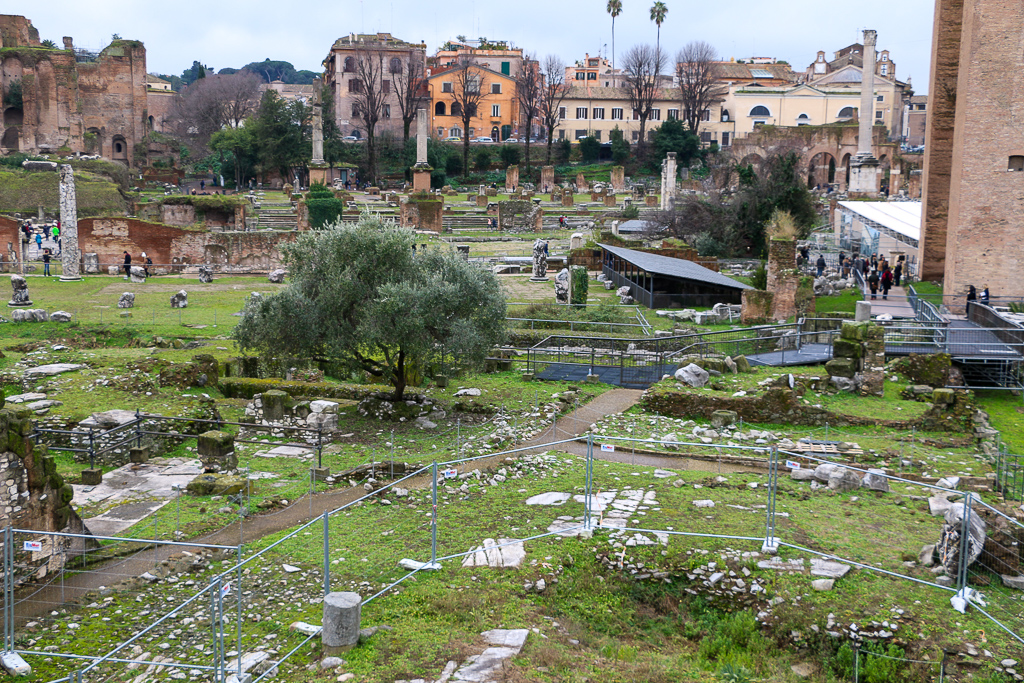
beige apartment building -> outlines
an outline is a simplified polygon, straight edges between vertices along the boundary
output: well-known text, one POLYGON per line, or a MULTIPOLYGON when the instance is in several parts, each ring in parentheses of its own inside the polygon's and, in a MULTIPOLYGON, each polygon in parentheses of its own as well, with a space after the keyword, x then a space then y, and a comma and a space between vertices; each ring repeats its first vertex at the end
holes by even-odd
MULTIPOLYGON (((555 138, 574 141, 591 135, 601 142, 610 141, 610 132, 617 127, 623 131, 627 141, 634 143, 639 140, 640 123, 631 106, 627 90, 622 87, 608 87, 570 84, 570 89, 560 108, 559 124, 555 132, 555 138)), ((648 139, 664 120, 679 117, 679 100, 678 91, 667 88, 655 102, 652 115, 647 124, 645 133, 648 139)))
POLYGON ((323 62, 325 85, 331 89, 336 123, 344 136, 365 137, 364 125, 358 116, 359 94, 363 85, 358 73, 359 58, 372 54, 383 59, 384 73, 381 84, 386 95, 381 120, 377 125, 377 133, 388 131, 402 135, 403 123, 396 93, 396 81, 400 83, 407 78, 410 60, 420 65, 425 63, 426 43, 410 43, 394 37, 389 33, 351 34, 338 39, 323 62))

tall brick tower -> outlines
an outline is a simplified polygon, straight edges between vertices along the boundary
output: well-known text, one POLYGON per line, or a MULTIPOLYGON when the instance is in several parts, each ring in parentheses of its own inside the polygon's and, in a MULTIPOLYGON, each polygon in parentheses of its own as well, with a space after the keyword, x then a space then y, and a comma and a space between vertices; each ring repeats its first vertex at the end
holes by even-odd
POLYGON ((944 293, 959 297, 946 305, 961 306, 969 285, 989 286, 992 296, 1024 296, 1024 4, 1017 0, 936 0, 925 153, 921 251, 923 280, 944 279, 944 293))

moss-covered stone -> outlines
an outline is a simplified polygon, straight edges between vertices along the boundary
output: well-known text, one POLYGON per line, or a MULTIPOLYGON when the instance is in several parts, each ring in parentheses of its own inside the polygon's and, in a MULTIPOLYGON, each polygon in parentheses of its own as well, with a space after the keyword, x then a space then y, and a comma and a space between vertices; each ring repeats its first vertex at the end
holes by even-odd
POLYGON ((951 366, 951 359, 949 354, 911 354, 905 357, 894 360, 889 365, 890 369, 906 377, 913 383, 935 387, 943 387, 947 382, 948 373, 951 366))
POLYGON ((826 363, 826 370, 830 376, 849 378, 853 378, 858 369, 858 364, 854 360, 846 358, 836 358, 826 363))
POLYGON ((954 404, 955 400, 955 393, 953 389, 942 388, 933 390, 932 398, 932 402, 937 405, 946 406, 950 406, 954 404))
POLYGON ((866 339, 866 333, 867 323, 859 322, 844 322, 842 326, 840 337, 844 339, 859 341, 862 341, 866 339))
POLYGON ((246 477, 223 474, 204 474, 198 476, 187 485, 186 490, 192 495, 234 495, 250 489, 251 485, 246 477))
POLYGON ((278 390, 271 390, 263 393, 261 397, 264 414, 264 418, 269 421, 281 421, 290 410, 292 406, 292 398, 288 393, 278 390))
POLYGON ((839 358, 859 359, 863 354, 863 350, 862 345, 858 342, 847 339, 840 338, 833 341, 833 357, 839 358))

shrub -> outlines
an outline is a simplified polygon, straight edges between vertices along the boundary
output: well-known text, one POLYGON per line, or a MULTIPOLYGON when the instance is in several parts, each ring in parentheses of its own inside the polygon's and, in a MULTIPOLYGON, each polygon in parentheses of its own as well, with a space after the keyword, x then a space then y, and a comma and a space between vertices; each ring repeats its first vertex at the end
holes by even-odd
POLYGON ((321 182, 315 182, 311 185, 307 195, 307 199, 322 198, 334 198, 334 192, 321 182))
POLYGON ((579 145, 581 157, 584 163, 592 163, 598 160, 600 152, 600 144, 594 136, 588 136, 579 140, 579 145))
POLYGON ((457 176, 462 174, 463 168, 462 156, 459 154, 450 154, 445 161, 445 171, 448 176, 457 176))
POLYGON ((489 170, 492 160, 491 150, 486 147, 480 147, 475 150, 473 157, 475 166, 478 171, 485 171, 489 170))
POLYGON ((621 213, 621 218, 624 220, 631 220, 638 219, 640 216, 639 208, 634 205, 630 205, 624 209, 621 213))
POLYGON ((318 229, 335 222, 341 218, 345 207, 343 200, 332 198, 312 198, 307 200, 306 205, 308 210, 310 227, 314 229, 318 229))
POLYGON ((289 381, 278 378, 256 378, 230 377, 220 379, 219 388, 225 397, 249 399, 256 395, 272 390, 284 391, 293 397, 316 397, 341 399, 359 400, 381 390, 380 386, 355 385, 324 382, 310 382, 295 380, 289 381))
POLYGON ((555 155, 558 163, 563 165, 568 163, 572 152, 572 145, 568 139, 563 139, 554 143, 553 147, 556 153, 555 155))
POLYGON ((582 308, 586 307, 589 288, 589 276, 586 268, 582 266, 570 266, 570 273, 571 284, 570 293, 570 303, 574 306, 582 308))
POLYGON ((499 152, 499 157, 503 166, 506 167, 519 164, 521 156, 521 151, 519 146, 507 144, 502 146, 499 152))
POLYGON ((766 262, 761 261, 758 267, 755 269, 751 278, 751 285, 758 290, 767 290, 767 275, 766 262))

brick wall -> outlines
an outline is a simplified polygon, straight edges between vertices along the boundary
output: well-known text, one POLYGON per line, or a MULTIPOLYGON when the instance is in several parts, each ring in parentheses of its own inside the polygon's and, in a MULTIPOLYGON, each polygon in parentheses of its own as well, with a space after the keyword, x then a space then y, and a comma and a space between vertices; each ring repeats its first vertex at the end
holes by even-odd
POLYGON ((930 76, 922 189, 923 197, 920 249, 921 261, 921 279, 928 281, 943 279, 945 268, 950 182, 954 136, 964 0, 936 0, 932 45, 932 68, 930 76))
POLYGON ((97 252, 102 267, 123 264, 123 252, 127 250, 135 260, 145 251, 155 265, 211 263, 227 270, 263 272, 283 265, 280 245, 293 241, 297 234, 293 232, 216 232, 194 231, 127 218, 90 218, 79 221, 79 234, 80 248, 83 253, 97 252))

